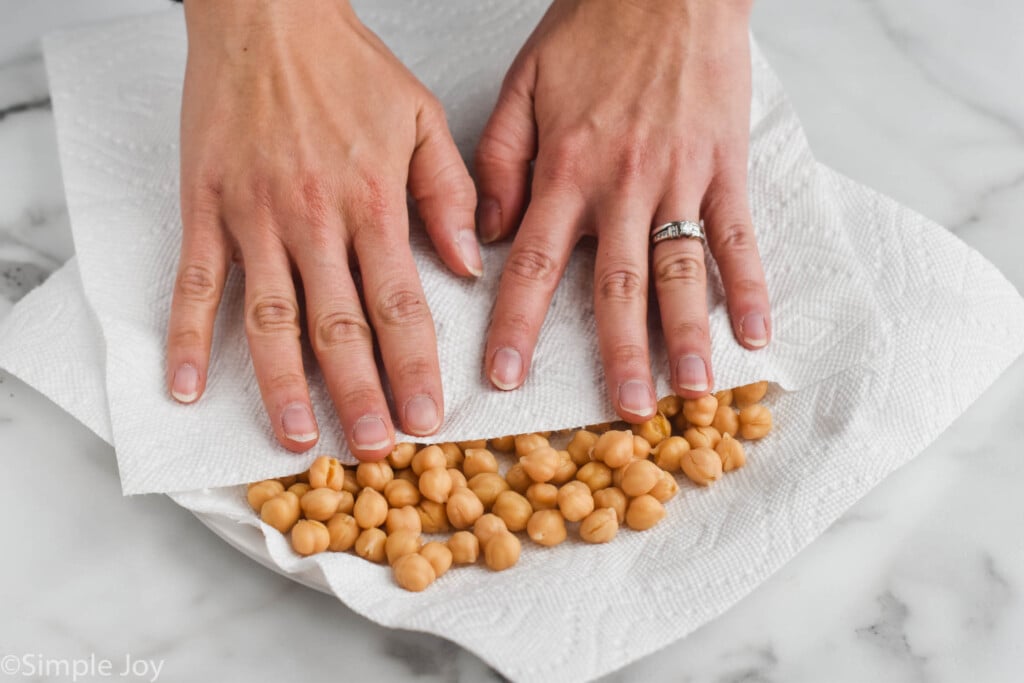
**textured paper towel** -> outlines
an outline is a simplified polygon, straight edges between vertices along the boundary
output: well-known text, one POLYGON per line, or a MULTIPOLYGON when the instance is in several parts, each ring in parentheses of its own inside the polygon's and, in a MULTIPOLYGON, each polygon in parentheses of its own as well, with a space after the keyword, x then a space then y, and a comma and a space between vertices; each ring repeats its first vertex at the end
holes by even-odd
MULTIPOLYGON (((722 386, 767 375, 791 391, 770 394, 778 429, 750 449, 749 465, 708 491, 684 485, 664 524, 645 534, 624 532, 610 547, 590 547, 571 542, 554 549, 526 548, 514 574, 494 574, 476 566, 449 573, 423 594, 409 595, 394 586, 387 570, 343 554, 297 559, 279 533, 266 533, 267 550, 283 570, 322 578, 352 608, 385 625, 430 631, 464 644, 514 679, 564 681, 597 676, 672 642, 721 612, 771 574, 883 477, 921 451, 1020 353, 1024 343, 1024 303, 994 267, 936 225, 815 163, 779 85, 756 55, 751 157, 751 195, 776 312, 775 341, 767 351, 749 355, 732 343, 715 274, 711 293, 716 367, 722 386)), ((75 262, 23 300, 0 326, 0 364, 37 387, 116 446, 126 491, 181 490, 284 473, 305 466, 273 449, 252 385, 235 307, 221 314, 215 396, 188 410, 163 399, 161 343, 177 226, 174 121, 182 48, 181 20, 169 14, 66 36, 47 45, 64 172, 85 296, 79 291, 75 262)), ((487 392, 479 379, 479 353, 462 338, 482 332, 503 250, 486 255, 491 279, 472 287, 451 280, 425 249, 419 263, 439 330, 453 437, 470 436, 476 423, 496 433, 575 424, 610 414, 603 397, 589 317, 589 254, 581 253, 556 301, 561 321, 550 315, 538 356, 538 371, 525 391, 509 395, 487 392), (452 348, 471 353, 472 364, 452 355, 452 348)), ((506 63, 540 11, 540 4, 449 3, 443 9, 388 1, 362 14, 445 101, 458 139, 468 152, 506 63)), ((259 526, 237 487, 174 494, 175 501, 196 511, 259 526)))

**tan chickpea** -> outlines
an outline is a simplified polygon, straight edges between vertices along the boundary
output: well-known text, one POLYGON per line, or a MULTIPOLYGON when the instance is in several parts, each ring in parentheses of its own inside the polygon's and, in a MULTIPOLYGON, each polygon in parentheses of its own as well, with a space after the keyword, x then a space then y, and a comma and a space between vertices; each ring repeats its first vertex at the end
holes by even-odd
POLYGON ((312 489, 310 484, 302 482, 297 482, 289 486, 287 490, 293 493, 301 499, 304 495, 312 489))
POLYGON ((338 512, 343 497, 346 493, 327 488, 311 489, 300 498, 300 505, 304 516, 308 519, 324 522, 328 520, 338 512))
POLYGON ((358 494, 353 509, 353 515, 361 528, 366 529, 380 526, 385 523, 388 509, 387 501, 382 494, 373 489, 364 489, 358 494))
POLYGON ((359 464, 356 470, 356 475, 357 483, 362 487, 370 488, 382 492, 387 484, 393 480, 394 474, 390 465, 385 461, 380 461, 376 462, 363 462, 359 464))
POLYGON ((296 553, 305 556, 323 552, 330 546, 330 535, 327 528, 322 522, 313 520, 304 519, 298 521, 291 530, 291 546, 296 553))
POLYGON ((573 436, 566 448, 572 460, 577 467, 581 467, 591 461, 591 451, 598 441, 599 436, 592 432, 584 430, 578 430, 573 436))
POLYGON ((335 458, 327 456, 319 456, 311 465, 308 471, 309 484, 314 488, 331 488, 335 490, 342 490, 344 481, 344 470, 340 462, 335 458))
POLYGON ((483 448, 470 448, 465 453, 465 458, 463 463, 462 470, 467 478, 471 478, 477 474, 488 472, 491 473, 497 473, 499 469, 497 460, 492 452, 483 448))
POLYGON ((582 482, 574 481, 566 484, 559 490, 557 498, 558 508, 565 520, 572 522, 580 521, 594 510, 594 499, 588 486, 582 482))
MULTIPOLYGON (((289 476, 281 477, 275 479, 281 483, 285 490, 290 486, 298 481, 298 475, 287 475, 289 476)), ((306 473, 308 483, 308 470, 306 473)))
POLYGON ((451 488, 453 492, 455 489, 468 487, 468 481, 465 474, 461 470, 454 468, 448 468, 447 472, 451 481, 451 488))
POLYGON ((487 448, 487 439, 476 439, 467 441, 457 442, 458 447, 466 454, 466 451, 470 449, 483 449, 487 448))
POLYGON ((468 487, 480 500, 487 511, 491 508, 500 493, 510 489, 508 482, 498 474, 485 472, 474 476, 468 482, 468 487))
POLYGON ((425 544, 420 550, 420 555, 427 559, 430 563, 435 572, 435 576, 439 578, 446 573, 453 563, 453 554, 449 547, 443 543, 436 541, 432 541, 425 544))
POLYGON ((665 510, 663 504, 648 493, 631 500, 627 508, 626 517, 626 524, 632 529, 639 531, 650 529, 665 517, 665 510))
POLYGON ((657 406, 659 412, 667 418, 673 418, 682 410, 682 400, 679 396, 673 395, 669 395, 659 400, 657 406))
POLYGON ((581 539, 588 543, 600 544, 610 542, 616 536, 619 524, 616 511, 611 508, 602 508, 593 511, 581 522, 579 532, 581 539))
POLYGON ((733 391, 730 389, 726 389, 715 393, 714 395, 717 401, 719 406, 732 406, 734 400, 733 395, 733 391))
POLYGON ((394 475, 396 480, 408 481, 418 488, 418 476, 411 468, 396 470, 394 475))
POLYGON ((702 486, 706 486, 722 477, 722 462, 718 454, 709 447, 692 448, 681 460, 681 467, 684 474, 693 482, 702 486))
POLYGON ((411 462, 411 466, 416 475, 421 475, 425 470, 439 467, 443 468, 447 468, 447 459, 445 453, 439 445, 428 445, 416 453, 411 462))
POLYGON ((672 436, 659 444, 654 450, 654 463, 662 469, 668 472, 675 472, 680 470, 680 461, 683 455, 690 450, 690 443, 680 436, 672 436))
POLYGON ((452 559, 455 564, 472 564, 476 562, 478 558, 480 549, 479 541, 473 533, 468 531, 458 531, 448 539, 447 544, 452 553, 452 559))
POLYGON ((352 516, 344 513, 337 513, 326 522, 325 528, 328 533, 328 543, 325 549, 335 552, 342 552, 351 549, 360 532, 359 528, 352 516))
POLYGON ((354 497, 350 492, 342 490, 344 491, 339 492, 339 501, 337 511, 342 513, 351 514, 354 508, 354 497))
POLYGON ((557 508, 558 487, 548 483, 534 483, 528 489, 525 495, 531 506, 534 511, 557 508))
POLYGON ((652 446, 656 445, 671 434, 671 425, 665 415, 658 413, 648 421, 632 427, 635 434, 641 437, 652 446))
POLYGON ((531 451, 520 458, 520 463, 527 474, 534 482, 547 482, 553 478, 559 467, 560 458, 557 450, 549 446, 542 446, 531 451))
POLYGON ((725 434, 715 449, 721 460, 723 472, 729 472, 744 466, 746 462, 745 451, 741 443, 728 434, 725 434))
POLYGON ((521 458, 536 449, 545 446, 549 446, 548 439, 540 434, 522 434, 514 437, 514 450, 516 455, 521 458))
POLYGON ((460 488, 452 492, 446 503, 446 514, 451 525, 457 529, 468 529, 484 514, 484 506, 476 494, 467 488, 460 488))
POLYGON ((415 507, 411 506, 404 506, 400 508, 393 508, 389 509, 386 516, 385 527, 386 533, 390 535, 399 530, 409 530, 414 531, 418 534, 422 532, 422 521, 415 507))
POLYGON ((610 467, 604 463, 595 461, 582 466, 577 473, 576 479, 586 484, 590 488, 592 492, 608 487, 612 484, 612 471, 610 467))
POLYGON ((285 490, 285 486, 279 480, 266 480, 258 482, 249 485, 247 491, 247 501, 254 511, 259 512, 262 506, 266 501, 285 490))
POLYGON ((490 447, 494 450, 505 453, 509 453, 513 451, 515 447, 515 438, 512 434, 507 436, 499 437, 489 440, 490 447))
POLYGON ((416 485, 404 479, 392 479, 384 488, 383 492, 388 504, 392 507, 403 507, 409 505, 416 505, 421 500, 421 495, 416 485))
POLYGON ((636 460, 626 466, 620 487, 627 496, 634 497, 648 493, 657 484, 662 471, 656 464, 648 460, 636 460))
POLYGON ((552 547, 565 541, 567 537, 567 532, 564 518, 561 512, 557 510, 540 510, 533 513, 527 524, 527 535, 537 544, 548 547, 552 547))
POLYGON ((633 459, 633 435, 631 431, 622 431, 610 430, 601 435, 595 445, 592 454, 593 460, 602 462, 612 469, 623 466, 633 459))
POLYGON ((761 381, 732 389, 735 405, 741 409, 757 403, 763 399, 767 392, 768 386, 768 381, 761 381))
POLYGON ((634 448, 633 455, 634 459, 646 459, 650 454, 652 450, 651 444, 645 439, 639 436, 634 436, 634 448))
POLYGON ((263 522, 273 527, 283 534, 288 532, 299 519, 301 511, 299 499, 295 494, 289 491, 284 491, 267 500, 261 507, 260 515, 263 522))
POLYGON ((417 553, 405 555, 397 559, 392 568, 394 578, 397 584, 403 589, 414 592, 424 591, 436 578, 435 570, 428 559, 417 553))
POLYGON ((394 470, 404 469, 409 467, 413 457, 417 451, 416 444, 408 442, 399 443, 387 457, 388 462, 394 470))
POLYGON ((354 544, 354 549, 357 555, 372 562, 379 563, 383 563, 385 559, 385 545, 387 538, 386 533, 382 530, 378 528, 369 528, 363 530, 357 538, 354 544))
POLYGON ((343 490, 349 492, 354 496, 358 495, 362 488, 359 484, 354 471, 352 470, 346 470, 345 472, 342 486, 343 490))
POLYGON ((595 508, 608 508, 614 510, 619 524, 624 523, 628 500, 621 488, 609 487, 593 493, 595 508))
POLYGON ((446 458, 446 468, 458 468, 462 465, 464 458, 463 452, 456 443, 441 443, 440 446, 446 458))
POLYGON ((559 458, 559 464, 554 475, 549 481, 555 485, 562 485, 574 479, 578 469, 566 450, 558 450, 559 458))
POLYGON ((484 553, 485 563, 491 570, 500 571, 510 568, 518 562, 521 550, 521 543, 515 535, 507 531, 502 531, 494 535, 484 546, 484 553))
POLYGON ((683 405, 682 412, 688 423, 694 426, 708 426, 711 424, 718 406, 716 398, 712 395, 706 395, 699 398, 684 400, 683 405))
POLYGON ((385 554, 387 558, 388 564, 393 565, 401 556, 419 552, 422 545, 422 540, 419 533, 408 529, 401 529, 392 534, 388 534, 385 543, 385 554))
POLYGON ((481 547, 486 547, 488 541, 499 532, 507 532, 507 527, 502 519, 496 515, 489 513, 480 517, 475 523, 473 527, 473 532, 480 543, 481 547))
POLYGON ((524 530, 533 511, 532 505, 526 497, 514 491, 508 490, 499 494, 493 506, 493 513, 502 519, 509 530, 515 532, 524 530))
POLYGON ((429 500, 422 500, 416 508, 421 520, 422 533, 446 533, 451 528, 447 517, 445 504, 439 503, 429 500))
POLYGON ((715 427, 707 426, 693 427, 686 430, 683 435, 692 448, 709 448, 713 449, 721 439, 721 435, 715 427))
POLYGON ((772 417, 768 408, 760 404, 755 404, 742 408, 739 414, 740 430, 740 434, 744 439, 753 440, 760 439, 769 433, 772 427, 772 417))
POLYGON ((446 468, 442 466, 428 469, 421 472, 419 480, 419 490, 423 498, 440 503, 445 503, 447 500, 452 488, 452 480, 446 468))
POLYGON ((737 412, 731 406, 719 406, 716 412, 713 420, 711 426, 723 435, 727 434, 735 436, 739 430, 739 421, 737 412))
POLYGON ((658 481, 655 486, 647 493, 662 503, 666 503, 678 494, 679 488, 674 476, 666 471, 661 471, 658 481))
POLYGON ((624 475, 627 465, 625 466, 619 467, 612 470, 612 486, 615 487, 621 488, 622 479, 624 475))
POLYGON ((526 490, 534 483, 528 476, 520 463, 516 463, 510 467, 506 473, 505 478, 511 489, 521 494, 525 494, 526 490))

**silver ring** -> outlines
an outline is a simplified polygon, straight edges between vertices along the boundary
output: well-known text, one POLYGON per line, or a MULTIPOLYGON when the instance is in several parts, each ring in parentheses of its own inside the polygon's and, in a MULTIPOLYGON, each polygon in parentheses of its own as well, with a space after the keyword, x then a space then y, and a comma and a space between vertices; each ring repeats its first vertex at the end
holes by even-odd
POLYGON ((651 244, 652 248, 661 241, 683 238, 690 238, 697 239, 704 243, 706 242, 706 238, 703 228, 703 221, 697 222, 686 220, 666 223, 654 229, 651 234, 651 244))

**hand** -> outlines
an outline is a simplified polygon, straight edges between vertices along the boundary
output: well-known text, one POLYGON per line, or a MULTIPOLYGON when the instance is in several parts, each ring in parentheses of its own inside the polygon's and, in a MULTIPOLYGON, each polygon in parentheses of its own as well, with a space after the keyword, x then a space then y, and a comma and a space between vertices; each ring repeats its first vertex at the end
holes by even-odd
POLYGON ((353 453, 362 459, 383 458, 393 447, 394 429, 374 356, 374 330, 404 432, 421 436, 436 432, 443 419, 443 400, 434 330, 408 242, 407 186, 442 259, 457 275, 480 275, 481 260, 474 232, 475 189, 449 133, 441 105, 357 18, 346 2, 323 0, 282 3, 271 0, 194 1, 184 3, 190 41, 181 116, 181 194, 183 240, 168 333, 168 385, 175 398, 187 404, 199 398, 205 386, 215 316, 231 257, 239 260, 245 271, 245 323, 255 374, 278 441, 292 451, 305 451, 318 439, 301 356, 301 315, 293 274, 304 291, 306 329, 353 453), (358 266, 366 304, 361 306, 352 270, 358 266))
MULTIPOLYGON (((511 67, 477 152, 480 230, 484 242, 506 237, 523 217, 503 273, 485 353, 486 373, 498 389, 515 389, 525 380, 542 322, 575 243, 585 234, 596 235, 595 314, 610 399, 623 419, 639 423, 656 413, 646 331, 650 228, 671 221, 704 219, 711 250, 721 271, 736 339, 751 350, 765 346, 770 338, 769 303, 747 202, 746 177, 750 98, 749 3, 741 1, 675 0, 555 0, 511 67), (528 166, 535 158, 532 186, 526 215, 528 166)), ((650 258, 676 393, 686 398, 704 395, 713 387, 703 248, 698 241, 686 238, 659 243, 650 258)))

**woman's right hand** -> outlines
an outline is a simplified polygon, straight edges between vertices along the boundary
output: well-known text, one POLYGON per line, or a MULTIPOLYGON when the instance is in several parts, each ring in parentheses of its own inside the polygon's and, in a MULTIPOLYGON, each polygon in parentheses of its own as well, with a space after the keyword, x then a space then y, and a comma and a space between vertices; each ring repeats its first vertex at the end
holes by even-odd
POLYGON ((403 431, 424 436, 437 431, 443 418, 443 399, 434 328, 408 243, 407 187, 442 259, 457 275, 479 276, 482 266, 474 230, 475 190, 450 134, 441 105, 341 0, 307 0, 285 3, 269 0, 196 0, 185 3, 189 45, 181 117, 181 171, 182 247, 169 324, 167 382, 173 397, 186 404, 197 400, 205 388, 215 317, 231 259, 238 261, 245 271, 245 326, 257 381, 278 441, 293 452, 308 450, 319 437, 303 368, 298 281, 304 294, 306 329, 352 451, 360 459, 382 458, 393 448, 394 430, 374 355, 375 332, 403 431), (359 268, 365 302, 362 306, 352 272, 359 268))

